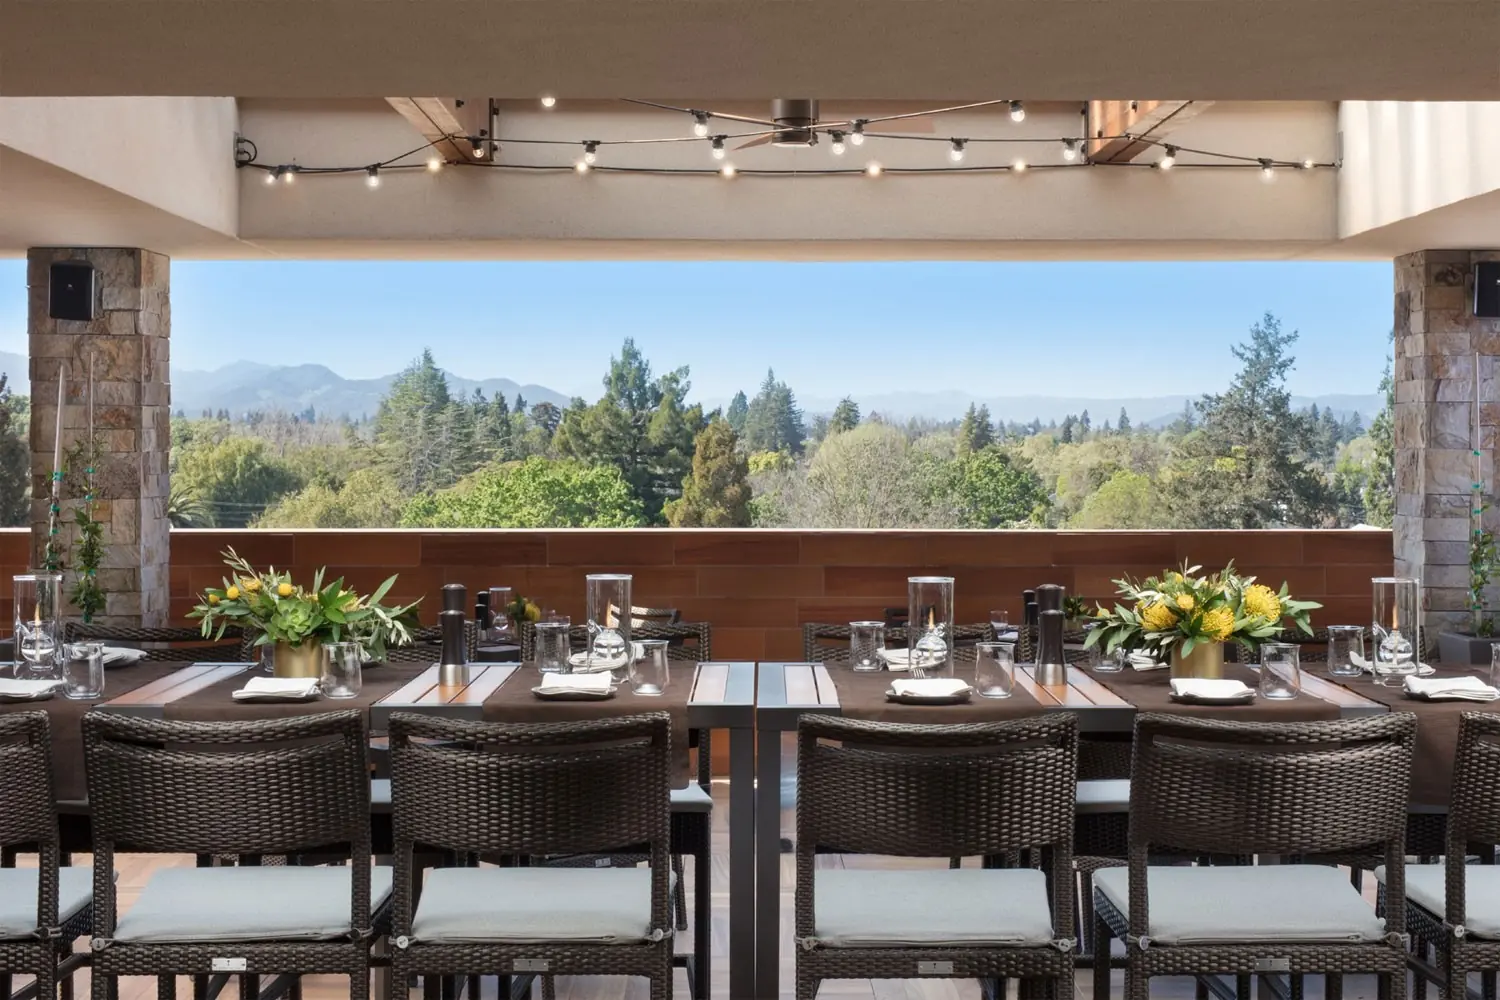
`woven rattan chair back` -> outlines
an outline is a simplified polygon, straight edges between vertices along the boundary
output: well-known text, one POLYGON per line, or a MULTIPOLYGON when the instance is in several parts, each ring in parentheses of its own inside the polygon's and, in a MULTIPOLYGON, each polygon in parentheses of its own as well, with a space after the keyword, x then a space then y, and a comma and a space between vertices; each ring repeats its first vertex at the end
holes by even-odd
MULTIPOLYGON (((803 628, 803 660, 810 663, 847 664, 850 660, 851 629, 849 624, 817 623, 804 623, 803 628)), ((955 643, 971 645, 979 641, 994 641, 994 628, 987 623, 954 625, 953 631, 955 643)), ((908 643, 908 632, 905 626, 888 626, 886 630, 886 643, 889 648, 905 648, 908 643)))
MULTIPOLYGON (((665 624, 647 622, 632 624, 630 635, 631 641, 660 639, 669 641, 667 654, 670 661, 699 663, 711 660, 711 624, 706 622, 665 624)), ((535 623, 523 623, 521 630, 522 660, 529 662, 535 660, 535 623)), ((587 625, 572 625, 569 630, 569 643, 571 651, 580 652, 588 648, 589 631, 587 625)))
POLYGON ((144 651, 146 662, 243 662, 241 635, 239 629, 226 629, 222 641, 204 637, 198 628, 142 628, 69 621, 64 628, 65 642, 92 641, 123 644, 144 651))
POLYGON ((229 723, 163 721, 92 712, 84 717, 83 730, 88 790, 97 852, 117 846, 139 852, 260 855, 286 854, 346 844, 367 870, 369 862, 369 778, 365 729, 360 712, 342 711, 302 717, 229 723))
POLYGON ((948 726, 919 726, 843 720, 825 716, 804 716, 798 730, 798 849, 920 857, 955 857, 1004 854, 1016 849, 1068 844, 1072 837, 1077 757, 1076 718, 1069 713, 1018 721, 948 726))
POLYGON ((0 848, 39 843, 56 843, 57 832, 50 758, 49 717, 45 712, 32 711, 0 715, 0 818, 0 848))
POLYGON ((639 606, 631 606, 632 628, 647 624, 669 625, 679 623, 681 619, 680 610, 675 608, 658 608, 639 606))
POLYGON ((447 720, 395 712, 390 721, 393 820, 396 843, 471 853, 529 855, 603 853, 647 844, 660 849, 659 862, 665 872, 669 833, 670 717, 662 713, 591 722, 513 725, 447 720))
POLYGON ((1195 854, 1267 854, 1310 855, 1366 849, 1378 854, 1403 842, 1416 720, 1407 712, 1369 718, 1299 723, 1256 723, 1202 720, 1150 713, 1137 717, 1131 792, 1130 836, 1132 860, 1143 863, 1147 849, 1195 854))

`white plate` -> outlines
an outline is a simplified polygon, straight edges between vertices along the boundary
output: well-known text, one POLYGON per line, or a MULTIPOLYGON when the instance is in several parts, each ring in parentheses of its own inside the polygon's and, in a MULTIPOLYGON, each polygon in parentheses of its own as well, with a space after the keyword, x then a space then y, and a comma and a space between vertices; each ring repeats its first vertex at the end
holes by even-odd
POLYGON ((953 705, 966 703, 970 701, 972 690, 967 690, 956 694, 934 695, 899 694, 893 689, 888 689, 886 693, 887 700, 893 703, 908 705, 953 705))
POLYGON ((538 686, 531 689, 532 693, 541 700, 556 701, 600 701, 614 698, 619 685, 614 685, 604 691, 571 690, 565 689, 548 689, 538 686))
POLYGON ((38 702, 51 699, 58 688, 62 686, 61 682, 57 682, 49 686, 37 686, 28 690, 19 689, 6 691, 0 691, 0 703, 38 702))

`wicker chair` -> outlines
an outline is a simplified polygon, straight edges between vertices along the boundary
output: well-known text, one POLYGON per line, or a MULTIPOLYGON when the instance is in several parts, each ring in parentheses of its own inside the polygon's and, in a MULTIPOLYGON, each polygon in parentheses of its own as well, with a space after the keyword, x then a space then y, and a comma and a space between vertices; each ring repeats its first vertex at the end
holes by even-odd
POLYGON ((239 629, 227 629, 222 641, 204 637, 198 628, 180 627, 148 628, 74 622, 68 621, 64 629, 65 642, 94 641, 119 644, 144 650, 144 661, 161 662, 185 661, 202 662, 243 662, 241 635, 239 629))
POLYGON ((1101 870, 1095 874, 1094 995, 1109 995, 1109 943, 1114 936, 1127 940, 1125 998, 1146 1000, 1151 976, 1235 974, 1239 997, 1249 999, 1252 974, 1274 972, 1293 975, 1293 995, 1299 996, 1302 974, 1327 974, 1327 997, 1341 998, 1344 973, 1373 973, 1384 978, 1382 998, 1402 1000, 1406 991, 1403 877, 1407 803, 1416 721, 1410 713, 1331 722, 1270 724, 1196 720, 1147 712, 1137 718, 1131 796, 1129 868, 1101 870), (1317 863, 1254 867, 1148 867, 1148 852, 1191 856, 1273 854, 1309 859, 1340 852, 1376 853, 1386 857, 1388 908, 1383 923, 1335 867, 1317 863))
POLYGON ((799 724, 795 923, 797 999, 813 1000, 823 979, 929 977, 1039 980, 1053 987, 1055 998, 1072 995, 1072 829, 1077 753, 1076 717, 1054 714, 1016 722, 939 726, 900 725, 805 716, 799 724), (984 856, 987 869, 892 871, 814 869, 818 851, 918 857, 984 856), (989 868, 996 860, 1020 850, 1041 850, 1043 870, 989 868))
MULTIPOLYGON (((850 656, 850 626, 846 624, 818 623, 804 623, 803 628, 803 661, 811 663, 848 664, 850 656)), ((971 644, 981 641, 994 641, 994 629, 989 623, 954 625, 953 631, 955 644, 971 644)), ((892 648, 904 648, 909 640, 906 626, 888 626, 886 630, 886 644, 892 648)))
POLYGON ((671 608, 657 608, 638 606, 631 606, 632 628, 648 624, 661 625, 678 624, 681 620, 680 609, 671 608))
POLYGON ((174 996, 174 975, 222 972, 214 964, 227 954, 243 961, 240 996, 257 996, 260 974, 348 974, 351 998, 368 1000, 372 940, 386 925, 392 869, 371 867, 367 736, 360 712, 344 711, 294 718, 236 723, 169 722, 91 712, 82 721, 94 841, 93 997, 106 1000, 118 975, 156 975, 162 1000, 174 996), (350 864, 330 867, 230 867, 168 868, 153 875, 123 919, 116 917, 115 852, 261 856, 315 851, 324 856, 337 847, 350 864))
MULTIPOLYGON (((1484 974, 1484 996, 1494 996, 1494 973, 1500 969, 1500 866, 1466 864, 1469 853, 1492 854, 1495 843, 1500 843, 1500 717, 1469 711, 1461 715, 1448 817, 1446 854, 1443 863, 1411 865, 1405 867, 1406 915, 1421 957, 1427 945, 1436 950, 1436 966, 1418 960, 1412 963, 1417 975, 1435 980, 1448 998, 1465 998, 1468 973, 1484 974)), ((1385 868, 1374 873, 1383 884, 1387 881, 1385 868)), ((1386 891, 1388 906, 1392 896, 1386 891)))
POLYGON ((509 725, 463 722, 396 712, 390 721, 396 876, 392 993, 411 976, 509 975, 516 971, 648 977, 653 1000, 666 1000, 671 994, 672 942, 669 884, 670 717, 663 713, 584 723, 509 725), (651 869, 580 869, 537 867, 439 868, 427 875, 418 900, 412 894, 420 879, 413 853, 419 846, 468 855, 530 856, 556 852, 575 854, 646 851, 651 869))
POLYGON ((84 959, 71 953, 76 939, 88 934, 92 919, 93 879, 89 868, 62 867, 51 763, 49 716, 44 712, 23 712, 0 716, 0 835, 5 863, 0 869, 0 997, 11 998, 13 974, 33 975, 37 997, 54 998, 60 977, 66 984, 66 994, 71 996, 71 973, 84 959), (14 868, 14 856, 17 848, 37 851, 38 868, 14 868))

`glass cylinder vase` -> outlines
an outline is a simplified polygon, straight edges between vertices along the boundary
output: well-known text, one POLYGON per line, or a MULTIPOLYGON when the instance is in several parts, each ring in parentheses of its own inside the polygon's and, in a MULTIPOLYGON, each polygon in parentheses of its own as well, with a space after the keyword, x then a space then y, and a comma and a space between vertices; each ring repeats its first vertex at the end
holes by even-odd
POLYGON ((38 572, 13 576, 15 657, 19 670, 28 670, 35 674, 57 675, 62 652, 61 575, 56 573, 38 572))
POLYGON ((1378 577, 1372 579, 1373 622, 1371 631, 1373 672, 1377 683, 1388 684, 1392 679, 1417 673, 1421 653, 1421 626, 1420 589, 1417 579, 1396 577, 1378 577))
POLYGON ((620 666, 627 666, 631 630, 632 588, 632 576, 627 574, 591 574, 586 577, 586 606, 589 637, 588 662, 592 665, 596 660, 606 662, 613 666, 617 660, 620 666))
POLYGON ((909 600, 907 628, 910 666, 914 676, 954 676, 954 577, 912 577, 908 579, 909 600))
POLYGON ((517 641, 516 634, 510 615, 510 607, 514 599, 512 587, 489 587, 488 592, 491 617, 485 636, 487 641, 494 644, 513 644, 517 641))

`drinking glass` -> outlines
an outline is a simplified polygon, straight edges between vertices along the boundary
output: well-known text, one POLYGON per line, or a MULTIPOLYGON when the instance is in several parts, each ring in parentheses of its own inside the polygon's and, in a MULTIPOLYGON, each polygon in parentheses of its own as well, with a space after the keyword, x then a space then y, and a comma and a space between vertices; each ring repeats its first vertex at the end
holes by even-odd
POLYGON ((1014 657, 1013 648, 1010 644, 995 642, 980 642, 975 645, 976 654, 975 669, 975 687, 979 696, 998 699, 1012 697, 1014 678, 1014 657))
POLYGON ((633 643, 629 679, 634 694, 644 696, 661 696, 668 684, 669 670, 667 653, 668 645, 667 640, 646 640, 633 643))
POLYGON ((1378 577, 1372 579, 1373 605, 1372 641, 1374 646, 1372 663, 1376 684, 1402 683, 1401 678, 1417 673, 1421 647, 1419 585, 1414 578, 1378 577))
POLYGON ((104 690, 103 644, 95 642, 65 644, 63 665, 64 697, 76 700, 90 700, 100 698, 104 690))
POLYGON ((362 686, 362 650, 358 642, 323 643, 323 661, 320 685, 323 695, 331 699, 352 699, 360 694, 362 686))
POLYGON ((1365 658, 1364 637, 1364 627, 1343 625, 1328 627, 1328 672, 1330 676, 1345 677, 1357 677, 1363 675, 1365 658))
POLYGON ((995 641, 1013 644, 1018 640, 1017 629, 1008 622, 1008 612, 1001 609, 996 609, 989 612, 989 620, 995 636, 995 641))
POLYGON ((491 587, 488 589, 491 620, 485 637, 488 642, 499 644, 514 644, 515 635, 509 613, 509 607, 513 600, 513 592, 511 587, 491 587))
MULTIPOLYGON (((1088 649, 1089 659, 1088 664, 1090 669, 1098 673, 1110 673, 1119 672, 1123 669, 1127 653, 1122 647, 1111 651, 1106 649, 1107 643, 1102 639, 1088 649)), ((1083 625, 1086 639, 1089 633, 1103 628, 1102 623, 1094 622, 1083 625)))
POLYGON ((884 665, 880 654, 886 647, 885 624, 881 621, 859 621, 850 623, 850 652, 852 669, 861 672, 880 671, 884 665))
POLYGON ((953 676, 954 577, 910 577, 908 581, 909 601, 907 626, 910 652, 910 668, 914 677, 933 676, 953 676))
POLYGON ((630 648, 632 576, 627 574, 591 574, 586 577, 586 608, 589 637, 588 653, 591 662, 595 657, 610 662, 622 662, 629 657, 630 648))
POLYGON ((551 620, 534 623, 537 667, 542 672, 555 672, 566 673, 570 672, 569 658, 571 621, 566 617, 555 617, 551 620))
POLYGON ((61 658, 61 574, 38 572, 13 576, 15 657, 19 672, 23 663, 34 674, 55 674, 61 658))
POLYGON ((1295 644, 1283 643, 1264 643, 1260 649, 1260 662, 1259 695, 1267 700, 1288 700, 1297 698, 1301 688, 1300 647, 1295 644))

